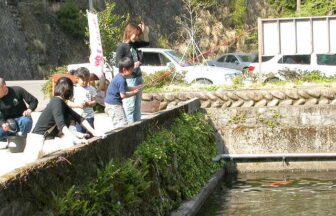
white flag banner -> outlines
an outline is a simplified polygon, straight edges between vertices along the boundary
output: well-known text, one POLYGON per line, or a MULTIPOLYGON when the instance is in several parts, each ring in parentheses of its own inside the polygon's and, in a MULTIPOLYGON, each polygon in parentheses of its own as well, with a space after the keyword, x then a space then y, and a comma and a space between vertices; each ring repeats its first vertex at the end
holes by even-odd
POLYGON ((90 72, 95 74, 98 78, 102 76, 103 76, 103 52, 100 34, 97 15, 88 11, 87 12, 88 22, 90 37, 89 35, 90 41, 90 45, 91 53, 89 61, 90 61, 90 72))

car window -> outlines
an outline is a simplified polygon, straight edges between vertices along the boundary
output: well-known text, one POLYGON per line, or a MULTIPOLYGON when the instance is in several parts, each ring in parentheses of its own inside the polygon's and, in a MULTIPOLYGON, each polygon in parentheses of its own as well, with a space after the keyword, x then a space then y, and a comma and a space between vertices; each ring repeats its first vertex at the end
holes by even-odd
POLYGON ((189 64, 184 63, 186 62, 185 59, 186 57, 180 53, 176 51, 170 50, 164 52, 168 55, 175 61, 180 65, 183 67, 188 66, 195 65, 191 62, 187 63, 189 64))
POLYGON ((247 55, 238 55, 240 59, 244 62, 252 62, 255 58, 255 56, 247 55))
MULTIPOLYGON (((268 61, 274 57, 275 56, 262 56, 262 62, 264 62, 268 61)), ((254 62, 259 62, 259 58, 257 55, 253 61, 254 62)))
POLYGON ((311 60, 311 55, 284 55, 278 62, 278 63, 283 64, 310 64, 311 60))
POLYGON ((159 53, 153 53, 147 52, 143 52, 143 61, 142 65, 147 66, 152 65, 156 66, 160 66, 161 64, 160 60, 159 53))
POLYGON ((232 55, 228 55, 226 59, 225 58, 225 62, 230 63, 235 63, 233 62, 238 61, 236 57, 232 55))
POLYGON ((331 65, 335 66, 336 64, 336 54, 317 54, 317 64, 320 65, 331 65))
POLYGON ((168 62, 171 62, 167 57, 160 53, 159 56, 161 64, 161 66, 163 66, 167 65, 168 62))
POLYGON ((223 56, 216 61, 220 62, 224 62, 226 56, 223 56))

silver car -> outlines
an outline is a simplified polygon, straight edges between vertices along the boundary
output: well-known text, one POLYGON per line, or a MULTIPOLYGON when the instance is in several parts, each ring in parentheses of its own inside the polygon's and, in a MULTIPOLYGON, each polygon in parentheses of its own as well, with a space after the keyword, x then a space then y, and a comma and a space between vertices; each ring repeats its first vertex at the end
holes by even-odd
POLYGON ((209 66, 213 66, 229 68, 238 70, 243 71, 243 70, 248 68, 251 62, 253 62, 257 57, 257 55, 255 54, 243 53, 226 53, 228 54, 224 54, 212 60, 207 61, 207 63, 209 66))

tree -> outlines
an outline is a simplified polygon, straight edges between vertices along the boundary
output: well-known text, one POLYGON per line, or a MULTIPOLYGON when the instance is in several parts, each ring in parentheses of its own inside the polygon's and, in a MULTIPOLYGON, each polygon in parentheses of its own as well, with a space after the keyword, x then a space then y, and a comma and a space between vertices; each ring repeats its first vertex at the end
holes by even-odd
MULTIPOLYGON (((106 7, 103 11, 98 13, 99 26, 100 30, 101 37, 104 55, 105 56, 109 59, 111 58, 117 47, 119 42, 121 41, 124 28, 125 27, 128 20, 128 15, 125 16, 117 15, 114 10, 115 8, 115 3, 110 1, 106 3, 106 7)), ((89 34, 87 29, 87 35, 89 34)))

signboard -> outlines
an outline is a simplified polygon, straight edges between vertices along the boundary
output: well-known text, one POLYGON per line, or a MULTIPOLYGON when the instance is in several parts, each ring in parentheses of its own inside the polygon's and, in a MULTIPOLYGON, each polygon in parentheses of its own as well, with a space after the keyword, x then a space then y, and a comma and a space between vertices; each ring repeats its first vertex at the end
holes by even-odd
POLYGON ((259 40, 260 48, 259 52, 262 55, 269 55, 286 54, 284 55, 299 54, 324 53, 336 53, 336 16, 325 16, 321 17, 312 17, 290 18, 266 19, 259 19, 259 33, 260 35, 259 40))
POLYGON ((90 72, 92 72, 98 76, 96 77, 100 77, 103 76, 103 63, 104 65, 103 56, 103 52, 100 34, 98 22, 98 18, 96 14, 92 13, 89 11, 87 11, 88 22, 90 37, 90 45, 91 53, 89 61, 90 59, 90 72))

